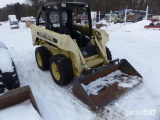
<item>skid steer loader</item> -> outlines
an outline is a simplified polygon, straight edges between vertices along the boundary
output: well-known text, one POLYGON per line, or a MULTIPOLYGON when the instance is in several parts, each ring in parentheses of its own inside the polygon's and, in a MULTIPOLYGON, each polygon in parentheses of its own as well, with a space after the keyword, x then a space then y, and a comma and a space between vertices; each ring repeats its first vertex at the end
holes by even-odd
POLYGON ((91 110, 95 111, 102 107, 124 93, 136 85, 141 81, 142 77, 130 64, 126 59, 118 60, 112 60, 112 56, 110 50, 105 46, 109 39, 109 36, 106 31, 92 28, 91 15, 90 9, 86 3, 68 2, 59 3, 55 2, 48 2, 39 8, 36 19, 36 25, 32 25, 31 28, 33 43, 33 45, 39 45, 35 51, 35 55, 38 67, 44 71, 49 69, 54 82, 61 86, 65 85, 69 83, 74 79, 73 86, 73 94, 89 106, 91 110))

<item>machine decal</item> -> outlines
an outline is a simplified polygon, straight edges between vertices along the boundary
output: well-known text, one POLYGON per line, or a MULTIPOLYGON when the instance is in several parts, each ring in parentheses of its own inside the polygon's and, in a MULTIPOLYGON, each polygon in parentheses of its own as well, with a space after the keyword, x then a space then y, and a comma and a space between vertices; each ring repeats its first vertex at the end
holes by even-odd
POLYGON ((56 43, 58 42, 57 39, 52 36, 45 33, 37 32, 37 35, 44 38, 56 43))

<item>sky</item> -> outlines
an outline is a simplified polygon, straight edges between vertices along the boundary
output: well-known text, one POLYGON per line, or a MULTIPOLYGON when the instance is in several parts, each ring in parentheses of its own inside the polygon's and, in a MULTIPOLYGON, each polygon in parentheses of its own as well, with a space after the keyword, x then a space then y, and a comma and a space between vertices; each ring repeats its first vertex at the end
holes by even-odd
POLYGON ((21 3, 25 3, 27 1, 25 0, 1 0, 0 4, 0 8, 4 7, 8 4, 13 4, 18 2, 21 3))

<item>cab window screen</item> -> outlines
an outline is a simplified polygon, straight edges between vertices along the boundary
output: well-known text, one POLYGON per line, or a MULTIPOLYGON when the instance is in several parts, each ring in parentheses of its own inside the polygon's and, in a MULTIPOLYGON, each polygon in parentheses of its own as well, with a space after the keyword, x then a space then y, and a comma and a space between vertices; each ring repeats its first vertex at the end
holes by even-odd
POLYGON ((66 11, 63 11, 62 14, 62 22, 63 26, 66 26, 66 24, 68 20, 68 15, 66 11))
POLYGON ((53 27, 60 27, 59 14, 57 11, 51 11, 49 14, 49 18, 51 22, 53 27))
POLYGON ((41 27, 45 27, 45 15, 43 10, 41 14, 40 13, 39 22, 39 26, 41 27))
POLYGON ((79 8, 75 8, 73 11, 72 18, 73 23, 71 24, 76 24, 84 26, 88 26, 88 18, 87 9, 83 8, 84 9, 79 8))

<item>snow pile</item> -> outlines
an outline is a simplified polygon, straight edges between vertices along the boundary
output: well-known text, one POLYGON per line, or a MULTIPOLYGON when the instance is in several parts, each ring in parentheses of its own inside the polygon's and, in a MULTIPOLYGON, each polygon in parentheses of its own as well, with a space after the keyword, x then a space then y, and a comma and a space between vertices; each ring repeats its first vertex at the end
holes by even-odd
POLYGON ((144 26, 149 25, 150 21, 148 20, 143 20, 135 23, 129 24, 124 25, 121 29, 120 27, 120 30, 128 32, 135 31, 140 31, 144 29, 144 26))
POLYGON ((13 72, 14 71, 14 67, 12 65, 12 60, 9 53, 7 49, 1 48, 0 49, 0 56, 1 54, 0 63, 0 71, 1 69, 2 73, 9 72, 13 72))
POLYGON ((100 29, 112 32, 113 31, 114 32, 125 26, 124 23, 118 23, 114 24, 113 22, 109 24, 108 24, 107 28, 106 26, 101 27, 100 29))
POLYGON ((110 32, 114 31, 113 32, 117 31, 132 32, 140 31, 144 30, 144 26, 151 24, 150 23, 150 21, 148 20, 144 20, 134 23, 125 23, 127 24, 123 23, 115 23, 117 24, 112 23, 106 27, 106 26, 101 27, 101 29, 108 31, 112 31, 110 32))
POLYGON ((106 20, 102 20, 97 23, 100 24, 108 25, 108 21, 107 23, 106 20))
POLYGON ((114 83, 116 82, 120 83, 118 85, 119 88, 131 88, 140 82, 142 79, 136 76, 130 76, 124 73, 119 70, 117 70, 104 77, 98 79, 92 82, 87 85, 81 84, 89 96, 90 94, 97 95, 98 95, 98 92, 102 90, 104 87, 108 87, 114 83))
POLYGON ((1 40, 0 43, 0 48, 6 48, 6 46, 1 40))
POLYGON ((33 106, 29 100, 26 101, 20 104, 4 109, 0 111, 0 120, 42 120, 42 119, 39 115, 37 111, 35 110, 33 106))

